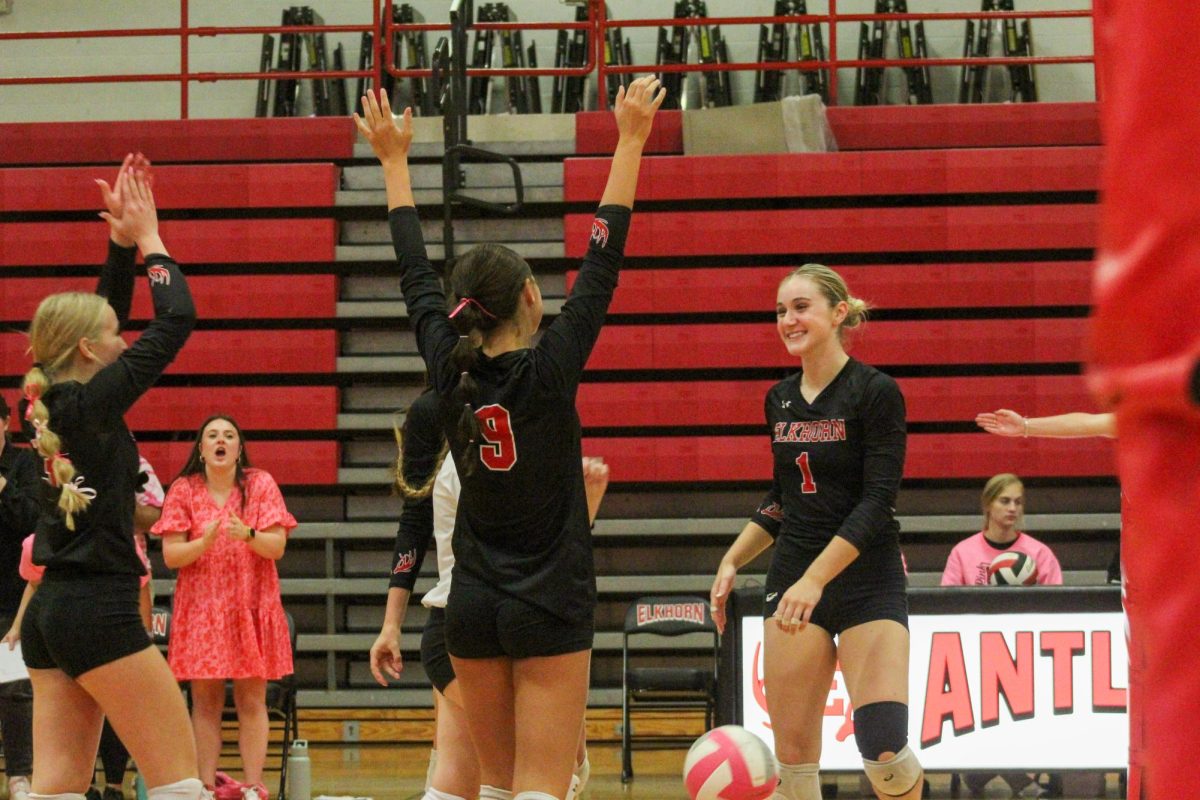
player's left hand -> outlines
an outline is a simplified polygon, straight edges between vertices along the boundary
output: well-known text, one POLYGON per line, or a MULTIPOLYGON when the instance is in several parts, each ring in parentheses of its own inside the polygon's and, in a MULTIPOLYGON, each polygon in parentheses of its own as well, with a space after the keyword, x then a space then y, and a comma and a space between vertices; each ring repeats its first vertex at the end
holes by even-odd
POLYGON ((823 586, 811 578, 804 576, 785 591, 774 615, 777 624, 786 632, 796 632, 802 629, 810 620, 814 609, 823 594, 823 586))
POLYGON ((413 138, 412 113, 411 108, 406 108, 399 126, 394 119, 386 90, 380 89, 378 96, 373 92, 368 92, 362 97, 363 116, 354 113, 355 124, 362 135, 369 143, 381 163, 406 159, 413 138))

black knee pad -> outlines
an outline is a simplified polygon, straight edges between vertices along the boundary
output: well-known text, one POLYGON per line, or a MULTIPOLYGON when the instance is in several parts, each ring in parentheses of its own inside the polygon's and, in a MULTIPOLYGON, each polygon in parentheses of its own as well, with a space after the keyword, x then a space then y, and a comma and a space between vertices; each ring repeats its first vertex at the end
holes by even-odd
POLYGON ((864 759, 875 761, 885 752, 899 753, 907 745, 908 735, 908 708, 906 704, 893 701, 886 701, 868 704, 854 709, 853 713, 854 733, 858 748, 864 759))

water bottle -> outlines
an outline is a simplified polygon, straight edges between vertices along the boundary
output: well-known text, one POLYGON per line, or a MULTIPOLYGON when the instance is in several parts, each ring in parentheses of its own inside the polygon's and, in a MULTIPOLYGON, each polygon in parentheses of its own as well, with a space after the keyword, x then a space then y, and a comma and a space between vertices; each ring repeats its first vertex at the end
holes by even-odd
POLYGON ((289 753, 287 764, 288 773, 287 778, 287 800, 311 800, 311 763, 308 753, 308 745, 307 740, 294 740, 289 753))

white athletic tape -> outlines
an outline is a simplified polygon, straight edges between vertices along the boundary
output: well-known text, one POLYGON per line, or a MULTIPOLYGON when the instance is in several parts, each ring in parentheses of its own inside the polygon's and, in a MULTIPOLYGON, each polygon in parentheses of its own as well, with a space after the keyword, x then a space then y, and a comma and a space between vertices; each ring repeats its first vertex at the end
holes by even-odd
POLYGON ((204 785, 198 778, 189 778, 180 781, 151 788, 147 790, 147 795, 150 800, 199 800, 204 792, 204 785))

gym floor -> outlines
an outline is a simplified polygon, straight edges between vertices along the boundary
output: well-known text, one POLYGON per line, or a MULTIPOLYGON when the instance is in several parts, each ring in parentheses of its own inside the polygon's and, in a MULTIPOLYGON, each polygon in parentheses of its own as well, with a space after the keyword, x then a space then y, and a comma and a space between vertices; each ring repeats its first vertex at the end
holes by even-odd
MULTIPOLYGON (((319 745, 311 750, 313 795, 368 797, 378 800, 416 800, 421 795, 427 765, 428 747, 411 745, 338 746, 319 745)), ((688 800, 680 776, 685 750, 639 751, 634 754, 635 780, 624 786, 620 780, 620 750, 618 745, 604 744, 589 747, 592 775, 586 795, 589 800, 688 800)), ((861 796, 858 775, 839 777, 837 798, 857 798, 861 796)), ((1082 800, 1095 797, 1117 798, 1121 796, 1115 775, 1108 775, 1104 793, 1073 794, 1063 800, 1082 800)), ((951 798, 949 775, 930 775, 931 798, 951 798)), ((984 798, 1007 798, 1013 796, 1006 784, 996 778, 987 787, 984 798)), ((1021 797, 1036 797, 1030 789, 1021 797)), ((268 787, 275 776, 268 775, 268 787)), ((833 796, 827 792, 826 800, 833 796)))

